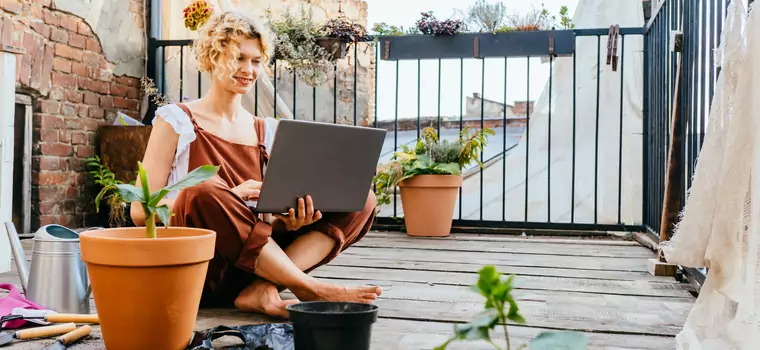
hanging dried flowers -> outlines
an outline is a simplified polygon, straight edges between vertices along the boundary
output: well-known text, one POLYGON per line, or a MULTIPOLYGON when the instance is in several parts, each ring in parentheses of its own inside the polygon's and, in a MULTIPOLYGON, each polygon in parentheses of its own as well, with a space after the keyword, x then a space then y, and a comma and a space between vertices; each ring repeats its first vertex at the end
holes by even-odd
POLYGON ((190 30, 195 31, 206 23, 213 14, 213 6, 204 0, 197 0, 183 10, 184 23, 185 27, 189 28, 190 30))

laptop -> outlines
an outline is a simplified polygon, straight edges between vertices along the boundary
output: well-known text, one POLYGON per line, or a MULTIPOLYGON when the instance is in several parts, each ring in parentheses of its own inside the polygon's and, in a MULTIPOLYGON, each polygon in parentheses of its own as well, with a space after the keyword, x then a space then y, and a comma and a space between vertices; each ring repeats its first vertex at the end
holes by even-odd
POLYGON ((281 119, 278 124, 259 198, 255 201, 247 201, 248 206, 258 213, 287 213, 290 207, 297 211, 297 198, 304 198, 307 194, 312 197, 314 209, 324 213, 335 212, 357 212, 363 210, 370 190, 387 131, 383 129, 288 119, 281 119))

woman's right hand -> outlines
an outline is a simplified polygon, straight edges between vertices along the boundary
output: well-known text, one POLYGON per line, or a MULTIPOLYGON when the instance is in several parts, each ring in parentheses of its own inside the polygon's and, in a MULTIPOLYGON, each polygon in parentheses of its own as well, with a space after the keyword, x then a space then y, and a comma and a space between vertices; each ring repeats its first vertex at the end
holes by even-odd
POLYGON ((247 180, 241 184, 231 189, 231 191, 244 200, 253 200, 258 199, 261 190, 262 182, 257 181, 253 180, 247 180))

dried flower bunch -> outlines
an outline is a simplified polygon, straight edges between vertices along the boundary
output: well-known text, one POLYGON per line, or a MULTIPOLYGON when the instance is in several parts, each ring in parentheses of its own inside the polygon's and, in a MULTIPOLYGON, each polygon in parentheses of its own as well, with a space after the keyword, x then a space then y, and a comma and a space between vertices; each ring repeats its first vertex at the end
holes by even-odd
POLYGON ((197 0, 183 10, 184 23, 185 27, 189 28, 190 30, 195 31, 200 27, 201 27, 210 19, 213 14, 214 8, 207 1, 203 0, 197 0))
POLYGON ((421 13, 422 18, 417 21, 416 24, 419 30, 422 34, 435 35, 453 35, 466 30, 466 25, 460 20, 449 19, 442 21, 440 21, 434 16, 432 11, 430 11, 421 13))
POLYGON ((367 41, 372 40, 372 36, 368 35, 366 30, 363 26, 352 21, 343 15, 333 18, 327 21, 322 28, 325 36, 330 37, 338 38, 344 41, 349 42, 367 41))

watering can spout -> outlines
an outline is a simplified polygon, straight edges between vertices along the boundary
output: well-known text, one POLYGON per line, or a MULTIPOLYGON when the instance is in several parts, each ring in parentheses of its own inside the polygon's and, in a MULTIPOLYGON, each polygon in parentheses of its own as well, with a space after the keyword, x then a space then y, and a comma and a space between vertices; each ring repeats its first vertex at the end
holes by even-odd
POLYGON ((26 259, 24 250, 20 240, 14 224, 11 222, 5 222, 5 227, 9 240, 14 260, 16 264, 20 280, 24 293, 27 293, 28 282, 29 278, 29 266, 26 259))

